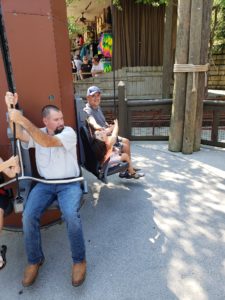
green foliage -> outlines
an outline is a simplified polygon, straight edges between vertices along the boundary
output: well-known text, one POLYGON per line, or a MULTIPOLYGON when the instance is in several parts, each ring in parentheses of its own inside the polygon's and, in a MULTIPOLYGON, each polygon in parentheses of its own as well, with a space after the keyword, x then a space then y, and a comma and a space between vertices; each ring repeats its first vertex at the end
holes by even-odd
POLYGON ((120 10, 122 10, 122 8, 120 0, 113 0, 113 2, 112 2, 115 7, 120 10))
POLYGON ((83 33, 87 31, 87 26, 83 24, 79 24, 75 22, 75 17, 73 16, 69 16, 71 17, 67 17, 68 26, 69 36, 70 40, 74 35, 81 34, 85 34, 83 33))
MULTIPOLYGON (((167 4, 169 0, 133 0, 135 3, 150 5, 157 7, 164 4, 167 4)), ((121 10, 122 8, 120 0, 113 0, 113 5, 116 7, 121 10)))
POLYGON ((169 3, 168 2, 168 0, 157 0, 159 1, 155 0, 135 0, 136 3, 146 4, 151 5, 155 7, 157 7, 161 5, 169 3))
POLYGON ((225 0, 213 0, 213 6, 223 6, 224 8, 225 4, 225 0))
POLYGON ((66 6, 69 6, 73 1, 74 0, 66 0, 66 6))
POLYGON ((214 0, 213 3, 212 15, 211 30, 211 36, 212 52, 221 52, 224 48, 225 50, 225 0, 214 0))

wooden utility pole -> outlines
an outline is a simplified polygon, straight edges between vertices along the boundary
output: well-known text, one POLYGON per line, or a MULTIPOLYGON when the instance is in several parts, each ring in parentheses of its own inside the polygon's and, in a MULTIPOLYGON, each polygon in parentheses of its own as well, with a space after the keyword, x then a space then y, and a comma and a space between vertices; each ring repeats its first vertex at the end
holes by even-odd
MULTIPOLYGON (((178 152, 182 150, 183 137, 184 117, 185 108, 186 88, 186 83, 187 73, 175 73, 174 76, 175 79, 173 97, 173 102, 171 118, 169 138, 169 150, 172 151, 178 152)), ((178 21, 176 45, 175 64, 187 64, 188 60, 189 39, 190 21, 191 0, 178 0, 178 21)))
POLYGON ((162 98, 170 98, 170 89, 172 77, 173 64, 172 49, 172 43, 173 23, 173 22, 174 0, 170 0, 167 6, 166 6, 164 34, 163 49, 163 66, 162 87, 162 98))
MULTIPOLYGON (((202 124, 203 114, 203 101, 205 98, 206 94, 205 77, 205 73, 200 72, 202 73, 199 73, 198 88, 197 100, 196 119, 195 130, 194 147, 194 151, 198 151, 200 150, 201 138, 202 124)), ((212 8, 212 0, 203 0, 203 9, 202 24, 204 24, 204 26, 202 26, 201 41, 201 43, 200 64, 203 65, 207 63, 208 61, 208 45, 210 37, 210 24, 212 8)))
MULTIPOLYGON (((185 114, 184 131, 182 152, 185 154, 191 154, 194 150, 195 125, 196 120, 197 108, 197 101, 198 79, 198 73, 189 72, 187 81, 186 98, 185 114)), ((188 63, 195 65, 200 65, 201 40, 202 24, 203 0, 196 0, 192 1, 191 10, 190 35, 189 44, 189 58, 188 63)))
POLYGON ((181 151, 185 154, 189 154, 200 149, 203 106, 203 101, 205 93, 205 71, 207 71, 209 31, 212 4, 212 0, 195 0, 185 1, 179 0, 178 5, 178 23, 176 57, 174 68, 175 75, 174 96, 171 119, 171 123, 169 139, 169 150, 174 151, 181 151))

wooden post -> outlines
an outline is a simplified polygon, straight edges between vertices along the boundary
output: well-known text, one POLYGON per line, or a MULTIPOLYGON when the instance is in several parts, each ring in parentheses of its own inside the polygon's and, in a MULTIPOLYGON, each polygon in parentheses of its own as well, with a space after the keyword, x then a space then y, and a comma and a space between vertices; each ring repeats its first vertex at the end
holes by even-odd
MULTIPOLYGON (((184 117, 185 107, 186 87, 186 83, 187 73, 175 73, 174 76, 175 77, 173 103, 172 108, 170 128, 169 139, 169 151, 181 151, 182 147, 183 135, 184 117)), ((178 2, 178 23, 176 45, 176 52, 175 63, 180 64, 187 64, 188 60, 189 37, 190 23, 190 18, 191 0, 184 1, 180 0, 178 2)))
MULTIPOLYGON (((202 124, 203 114, 203 101, 205 98, 206 93, 205 80, 205 73, 200 72, 199 75, 198 87, 197 102, 195 130, 194 147, 194 151, 198 151, 200 150, 201 138, 202 124)), ((210 25, 212 6, 212 0, 203 0, 203 11, 202 24, 204 24, 204 26, 202 26, 201 43, 201 49, 200 64, 206 64, 208 61, 208 44, 210 37, 210 25)))
POLYGON ((220 112, 218 110, 214 110, 213 113, 213 119, 212 126, 211 139, 214 144, 217 142, 218 142, 218 132, 219 124, 220 116, 220 112))
POLYGON ((120 81, 118 85, 118 108, 119 112, 118 115, 119 131, 119 135, 125 137, 127 136, 127 103, 125 97, 125 85, 123 81, 120 81))
POLYGON ((166 5, 165 22, 164 31, 163 52, 163 66, 162 87, 162 98, 170 98, 170 88, 172 76, 173 61, 172 58, 172 41, 173 21, 173 0, 169 0, 169 2, 167 6, 166 5))
MULTIPOLYGON (((195 82, 196 86, 195 90, 193 85, 194 73, 188 73, 186 95, 185 119, 184 126, 184 131, 182 152, 185 154, 189 154, 193 153, 194 149, 195 126, 197 109, 197 103, 198 77, 198 73, 196 73, 196 78, 195 82)), ((192 0, 191 11, 190 37, 189 42, 189 59, 188 63, 190 64, 199 65, 200 63, 201 40, 202 24, 203 0, 197 0, 193 1, 192 0)))

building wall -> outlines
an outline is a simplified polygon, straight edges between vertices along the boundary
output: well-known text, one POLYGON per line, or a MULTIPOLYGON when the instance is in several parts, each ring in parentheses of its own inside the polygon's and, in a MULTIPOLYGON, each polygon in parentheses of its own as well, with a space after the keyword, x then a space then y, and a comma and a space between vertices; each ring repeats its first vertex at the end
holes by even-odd
MULTIPOLYGON (((125 83, 126 91, 126 97, 129 99, 158 99, 162 97, 162 66, 150 66, 142 67, 125 67, 115 72, 115 79, 116 95, 118 88, 118 84, 121 80, 125 83)), ((77 95, 85 98, 86 92, 88 87, 92 85, 96 85, 100 87, 104 96, 113 96, 114 92, 113 76, 113 72, 105 73, 99 77, 84 79, 86 80, 79 80, 74 83, 76 94, 77 95)))
POLYGON ((225 88, 225 51, 224 49, 223 53, 218 54, 214 54, 210 62, 210 66, 208 80, 208 88, 211 89, 220 89, 224 90, 225 88))

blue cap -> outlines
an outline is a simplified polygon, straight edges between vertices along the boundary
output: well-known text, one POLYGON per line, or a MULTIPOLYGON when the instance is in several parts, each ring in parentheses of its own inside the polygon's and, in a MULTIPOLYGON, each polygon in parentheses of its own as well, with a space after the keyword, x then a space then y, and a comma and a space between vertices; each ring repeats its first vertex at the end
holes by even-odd
POLYGON ((96 93, 101 93, 101 90, 96 86, 92 86, 88 88, 87 92, 87 96, 91 96, 95 94, 96 93))

